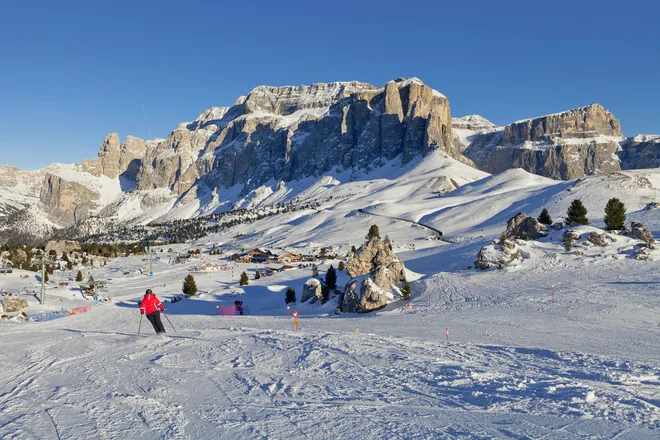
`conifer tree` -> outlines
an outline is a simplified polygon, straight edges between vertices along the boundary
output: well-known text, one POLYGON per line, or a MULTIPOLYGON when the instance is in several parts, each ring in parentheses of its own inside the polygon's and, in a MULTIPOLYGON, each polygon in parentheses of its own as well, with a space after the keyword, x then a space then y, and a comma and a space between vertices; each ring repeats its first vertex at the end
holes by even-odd
POLYGON ((405 300, 409 300, 411 295, 411 287, 408 281, 406 280, 405 279, 403 286, 403 287, 401 290, 402 294, 402 298, 405 300))
POLYGON ((371 241, 372 239, 376 239, 380 240, 381 239, 378 226, 374 224, 373 226, 372 224, 365 238, 367 241, 371 241))
POLYGON ((340 261, 338 265, 338 270, 341 272, 345 270, 345 265, 343 261, 340 261))
POLYGON ((76 282, 82 282, 83 280, 83 275, 81 271, 79 270, 76 276, 76 282))
POLYGON ((357 251, 356 247, 353 245, 352 244, 351 251, 354 255, 357 251))
POLYGON ((49 282, 49 275, 47 271, 45 271, 44 274, 44 282, 47 283, 49 282))
POLYGON ((604 221, 606 225, 608 230, 619 230, 624 228, 624 224, 626 219, 626 211, 625 206, 623 202, 616 198, 611 198, 607 203, 605 210, 605 214, 604 221))
POLYGON ((552 223, 552 219, 549 214, 547 208, 543 208, 543 209, 538 219, 539 222, 546 225, 551 225, 552 223))
POLYGON ((566 225, 587 225, 589 222, 586 216, 587 210, 579 199, 577 199, 572 202, 567 211, 566 225))
POLYGON ((197 288, 196 282, 192 274, 190 274, 185 277, 182 288, 182 292, 186 295, 188 296, 192 296, 196 295, 198 289, 197 288))
POLYGON ((69 259, 66 264, 67 270, 72 270, 73 268, 73 264, 69 259))
POLYGON ((255 281, 256 280, 257 280, 261 278, 261 275, 259 271, 257 269, 254 276, 255 281))
POLYGON ((246 271, 242 272, 239 284, 242 286, 245 286, 249 284, 249 281, 247 273, 245 272, 246 271))
POLYGON ((295 291, 293 287, 288 287, 285 294, 285 303, 287 304, 296 302, 296 295, 295 291))
POLYGON ((334 289, 336 288, 337 278, 337 273, 332 264, 327 271, 325 279, 325 283, 330 289, 334 289))

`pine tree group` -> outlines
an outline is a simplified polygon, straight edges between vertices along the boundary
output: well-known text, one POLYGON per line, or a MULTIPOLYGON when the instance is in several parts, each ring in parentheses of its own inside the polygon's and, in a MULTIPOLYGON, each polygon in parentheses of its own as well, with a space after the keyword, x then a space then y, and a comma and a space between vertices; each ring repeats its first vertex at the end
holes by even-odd
POLYGON ((551 225, 552 223, 552 219, 548 212, 547 208, 543 208, 543 209, 538 219, 539 222, 546 225, 551 225))
POLYGON ((329 289, 334 289, 336 288, 337 278, 337 273, 332 264, 330 266, 326 273, 325 282, 329 289))
POLYGON ((288 287, 285 294, 285 303, 287 304, 296 302, 296 295, 295 291, 293 287, 288 287))
POLYGON ((620 200, 616 198, 611 198, 608 202, 605 209, 605 214, 604 221, 606 225, 608 230, 620 230, 624 228, 624 224, 626 219, 626 212, 625 205, 620 200))
POLYGON ((587 210, 579 199, 577 199, 572 202, 567 211, 566 224, 570 226, 575 225, 587 225, 589 222, 586 216, 587 210))
POLYGON ((247 273, 245 272, 246 271, 242 272, 239 284, 242 286, 245 286, 249 284, 249 281, 247 273))
POLYGON ((190 274, 185 277, 182 288, 182 292, 186 295, 189 296, 195 296, 198 290, 197 287, 196 282, 192 274, 190 274))

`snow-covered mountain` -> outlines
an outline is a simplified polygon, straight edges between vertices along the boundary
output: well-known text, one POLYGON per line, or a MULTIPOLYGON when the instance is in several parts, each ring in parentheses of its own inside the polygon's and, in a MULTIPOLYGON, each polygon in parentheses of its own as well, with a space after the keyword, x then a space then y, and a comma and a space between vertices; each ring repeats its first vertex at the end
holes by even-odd
POLYGON ((571 179, 595 172, 614 172, 626 168, 637 168, 660 163, 657 137, 624 138, 613 115, 598 105, 522 121, 500 128, 478 115, 452 119, 447 98, 415 78, 399 79, 380 87, 353 81, 304 86, 258 87, 229 107, 213 107, 191 122, 183 123, 165 139, 144 140, 129 136, 122 142, 114 132, 103 140, 97 158, 76 164, 56 164, 31 172, 0 166, 0 233, 16 237, 16 233, 45 236, 58 229, 78 225, 81 233, 102 232, 111 226, 196 217, 236 207, 253 207, 332 193, 339 184, 381 178, 394 185, 406 185, 400 177, 427 162, 421 159, 436 151, 453 161, 451 176, 440 169, 427 171, 425 183, 437 193, 446 193, 485 175, 474 168, 497 174, 513 167, 557 179, 571 179))

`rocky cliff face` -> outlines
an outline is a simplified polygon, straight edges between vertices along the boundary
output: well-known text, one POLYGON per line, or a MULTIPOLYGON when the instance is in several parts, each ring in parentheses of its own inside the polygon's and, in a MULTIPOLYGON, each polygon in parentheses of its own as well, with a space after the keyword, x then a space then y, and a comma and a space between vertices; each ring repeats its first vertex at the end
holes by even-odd
POLYGON ((619 154, 624 169, 637 169, 654 168, 660 166, 660 136, 646 135, 639 135, 634 137, 629 138, 622 143, 622 149, 619 154))
POLYGON ((166 139, 149 144, 136 179, 139 190, 166 187, 180 196, 201 180, 207 187, 243 185, 250 190, 270 180, 288 181, 310 176, 316 176, 334 169, 370 169, 401 155, 403 164, 438 147, 465 162, 470 163, 453 144, 449 103, 446 98, 416 79, 392 81, 380 88, 357 82, 321 84, 295 87, 257 87, 247 97, 241 98, 231 107, 212 109, 190 124, 183 124, 166 139))
POLYGON ((489 131, 474 135, 469 146, 463 153, 473 160, 480 169, 493 173, 498 173, 511 168, 522 168, 529 172, 556 179, 568 179, 580 177, 593 172, 612 172, 622 169, 617 153, 622 136, 619 123, 612 114, 599 105, 596 104, 565 112, 517 122, 496 131, 489 131))
POLYGON ((98 194, 92 191, 85 186, 79 183, 66 180, 53 174, 48 173, 45 178, 40 195, 40 202, 45 211, 50 214, 54 220, 63 224, 72 224, 89 216, 90 211, 97 207, 97 202, 99 198, 98 194))

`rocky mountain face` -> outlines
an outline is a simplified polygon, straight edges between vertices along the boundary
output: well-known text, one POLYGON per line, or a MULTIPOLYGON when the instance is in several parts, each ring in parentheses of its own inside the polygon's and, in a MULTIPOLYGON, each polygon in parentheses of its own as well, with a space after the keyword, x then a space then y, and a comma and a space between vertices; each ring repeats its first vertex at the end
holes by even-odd
MULTIPOLYGON (((206 111, 192 123, 183 123, 166 138, 146 141, 130 136, 122 143, 117 134, 112 133, 103 140, 97 158, 82 162, 82 169, 93 176, 120 179, 123 188, 140 191, 163 189, 182 201, 195 200, 200 194, 240 185, 245 192, 269 182, 289 181, 322 174, 334 170, 371 170, 398 156, 403 164, 434 149, 440 149, 466 163, 472 164, 453 143, 449 100, 417 79, 391 81, 380 88, 360 82, 335 83, 293 87, 258 87, 227 108, 215 107, 206 111)), ((52 218, 67 226, 98 211, 99 194, 88 190, 77 181, 69 181, 60 174, 46 173, 39 195, 42 207, 52 218)))
MULTIPOLYGON (((361 82, 341 82, 306 86, 258 87, 229 107, 213 107, 191 122, 182 123, 164 139, 144 140, 129 136, 122 142, 116 133, 109 134, 101 144, 98 156, 79 165, 53 165, 37 171, 22 171, 9 167, 0 167, 0 217, 22 218, 24 223, 42 223, 46 230, 69 226, 95 216, 110 218, 118 212, 137 205, 144 211, 169 204, 170 208, 194 202, 217 200, 227 191, 244 195, 265 185, 274 188, 302 178, 318 176, 331 171, 350 171, 354 177, 397 159, 403 165, 434 150, 439 150, 464 163, 492 173, 520 167, 530 172, 558 179, 576 178, 592 172, 610 172, 628 168, 656 167, 660 165, 660 137, 641 136, 623 139, 619 124, 612 114, 597 104, 556 114, 516 122, 499 128, 478 114, 452 119, 448 99, 416 78, 392 80, 380 88, 361 82), (39 212, 45 213, 47 220, 39 220, 39 212)), ((456 189, 455 181, 437 182, 439 194, 456 189)))
POLYGON ((522 168, 529 172, 556 179, 568 179, 581 177, 592 172, 613 172, 621 169, 621 164, 617 155, 619 148, 619 142, 623 139, 619 123, 611 113, 597 103, 589 106, 551 115, 516 122, 498 130, 484 130, 475 134, 464 152, 480 169, 492 173, 498 173, 511 168, 522 168))
POLYGON ((622 143, 622 149, 619 154, 624 169, 632 169, 655 168, 660 166, 660 136, 639 135, 634 137, 629 138, 622 143))

